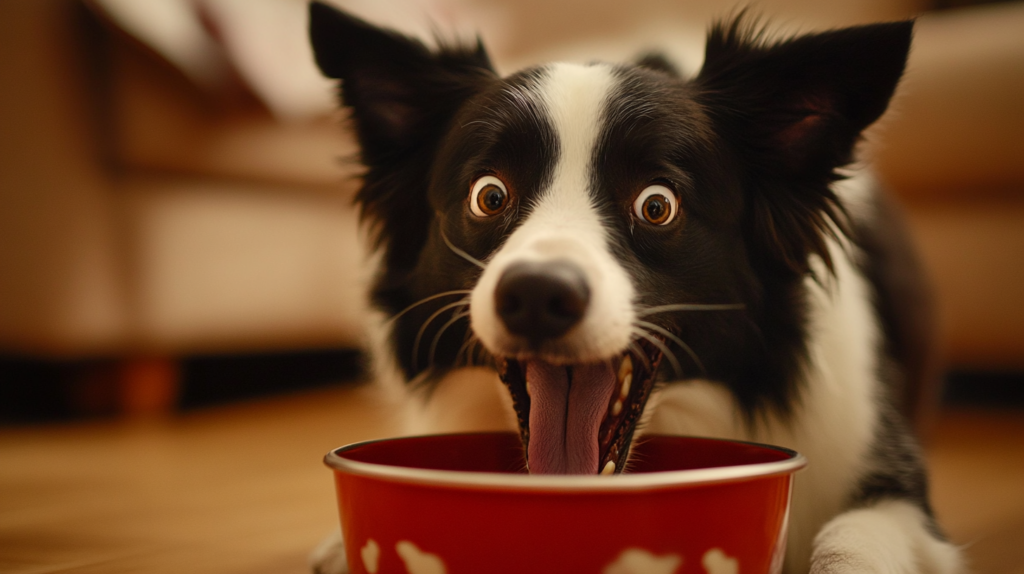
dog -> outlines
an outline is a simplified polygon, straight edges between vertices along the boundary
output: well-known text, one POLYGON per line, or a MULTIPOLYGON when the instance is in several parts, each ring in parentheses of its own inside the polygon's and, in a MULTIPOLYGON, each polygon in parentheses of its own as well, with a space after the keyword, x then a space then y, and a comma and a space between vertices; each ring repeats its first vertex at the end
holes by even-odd
MULTIPOLYGON (((803 453, 811 463, 795 480, 784 572, 880 572, 954 574, 964 570, 959 550, 944 538, 930 508, 921 453, 897 407, 899 389, 923 377, 927 334, 917 327, 925 289, 897 213, 866 170, 856 169, 855 150, 863 132, 884 113, 905 69, 914 22, 891 22, 775 39, 744 12, 710 27, 702 69, 685 78, 665 56, 652 53, 632 63, 548 64, 499 77, 481 41, 428 46, 316 2, 310 5, 310 34, 317 64, 325 76, 339 80, 341 105, 349 110, 365 173, 356 199, 372 233, 377 269, 369 293, 382 318, 373 355, 382 385, 399 381, 445 417, 473 416, 464 393, 442 391, 454 379, 467 388, 502 384, 508 420, 520 432, 530 473, 601 474, 629 472, 631 447, 642 432, 713 436, 783 445, 803 453)), ((342 548, 336 540, 323 547, 313 561, 319 572, 344 571, 342 548)))

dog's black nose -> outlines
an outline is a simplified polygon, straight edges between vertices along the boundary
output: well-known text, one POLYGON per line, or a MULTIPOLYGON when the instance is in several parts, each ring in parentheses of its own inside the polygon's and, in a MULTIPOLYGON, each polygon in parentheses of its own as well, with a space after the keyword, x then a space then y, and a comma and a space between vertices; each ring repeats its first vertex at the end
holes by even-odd
POLYGON ((545 262, 520 262, 508 267, 499 280, 495 292, 495 304, 498 315, 511 333, 527 338, 534 346, 563 334, 580 321, 585 313, 589 302, 590 290, 583 271, 572 263, 562 260, 545 262))

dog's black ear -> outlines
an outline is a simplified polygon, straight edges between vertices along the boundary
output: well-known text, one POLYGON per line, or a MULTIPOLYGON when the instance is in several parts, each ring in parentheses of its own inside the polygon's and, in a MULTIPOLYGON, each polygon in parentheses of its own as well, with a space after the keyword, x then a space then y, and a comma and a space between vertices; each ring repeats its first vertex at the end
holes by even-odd
POLYGON ((786 266, 805 272, 808 253, 817 253, 831 266, 823 236, 832 233, 831 219, 845 232, 843 210, 828 185, 837 179, 836 168, 849 164, 861 132, 883 114, 904 70, 912 36, 913 21, 860 26, 796 37, 776 42, 765 40, 765 33, 741 15, 730 22, 713 26, 707 41, 705 63, 695 82, 701 99, 722 135, 738 149, 748 185, 759 192, 754 199, 754 223, 774 245, 786 266))
POLYGON ((435 53, 419 41, 390 30, 382 29, 320 2, 309 4, 309 31, 317 65, 325 76, 340 80, 342 104, 351 108, 364 162, 371 166, 408 151, 440 129, 470 93, 481 77, 494 75, 491 63, 481 43, 468 47, 445 46, 435 53))
POLYGON ((463 103, 496 78, 489 59, 479 40, 472 46, 443 46, 433 52, 422 43, 395 32, 379 28, 322 3, 312 2, 309 7, 310 36, 318 66, 326 76, 340 80, 341 103, 350 108, 361 160, 367 169, 357 199, 362 209, 362 215, 371 221, 376 247, 385 249, 386 274, 377 280, 383 284, 399 284, 407 272, 415 266, 420 250, 426 243, 432 212, 427 199, 430 166, 444 132, 463 103))

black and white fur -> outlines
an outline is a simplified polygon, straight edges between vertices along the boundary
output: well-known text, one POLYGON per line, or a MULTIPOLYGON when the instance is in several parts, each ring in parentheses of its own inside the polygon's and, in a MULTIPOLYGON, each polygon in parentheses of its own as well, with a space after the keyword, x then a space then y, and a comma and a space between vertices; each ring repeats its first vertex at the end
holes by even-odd
MULTIPOLYGON (((311 5, 311 34, 318 64, 325 75, 341 80, 342 102, 350 111, 366 171, 358 200, 375 236, 378 267, 370 295, 383 316, 374 355, 382 385, 403 381, 414 395, 428 397, 427 424, 496 412, 470 401, 500 386, 493 369, 507 359, 573 366, 613 360, 653 337, 664 351, 652 396, 636 425, 641 431, 725 437, 783 445, 804 453, 811 463, 796 479, 785 572, 875 572, 951 574, 963 571, 958 550, 944 539, 931 514, 921 453, 896 408, 897 390, 923 376, 922 339, 900 310, 919 308, 916 271, 891 209, 867 174, 848 171, 860 133, 884 112, 903 72, 912 32, 912 22, 883 23, 772 41, 742 16, 711 28, 704 66, 694 78, 683 78, 659 55, 632 64, 550 64, 501 78, 494 72, 482 45, 428 47, 316 3, 311 5), (584 282, 584 307, 569 327, 535 331, 510 328, 496 291, 509 270, 525 262, 543 270, 552 261, 573 268, 570 283, 584 282), (678 207, 666 225, 650 224, 635 207, 637 195, 654 184, 670 191, 678 207), (496 215, 481 214, 471 206, 473 186, 483 177, 497 177, 507 189, 506 203, 496 215)), ((320 572, 343 571, 338 543, 326 545, 315 559, 320 572)), ((503 419, 483 424, 517 426, 505 392, 503 419)))

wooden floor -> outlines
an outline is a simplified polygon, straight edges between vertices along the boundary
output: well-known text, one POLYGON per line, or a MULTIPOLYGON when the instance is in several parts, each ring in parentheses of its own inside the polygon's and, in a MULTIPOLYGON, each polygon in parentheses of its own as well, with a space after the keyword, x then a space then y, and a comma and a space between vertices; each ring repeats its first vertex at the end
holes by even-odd
MULTIPOLYGON (((109 422, 0 430, 0 572, 13 574, 82 573, 298 574, 306 572, 305 558, 309 549, 336 523, 332 478, 319 460, 332 446, 389 434, 392 427, 382 403, 366 387, 348 387, 191 413, 164 420, 109 422)), ((984 574, 1024 574, 1024 412, 960 411, 945 413, 927 451, 934 476, 935 509, 954 540, 967 546, 977 572, 984 574)))

